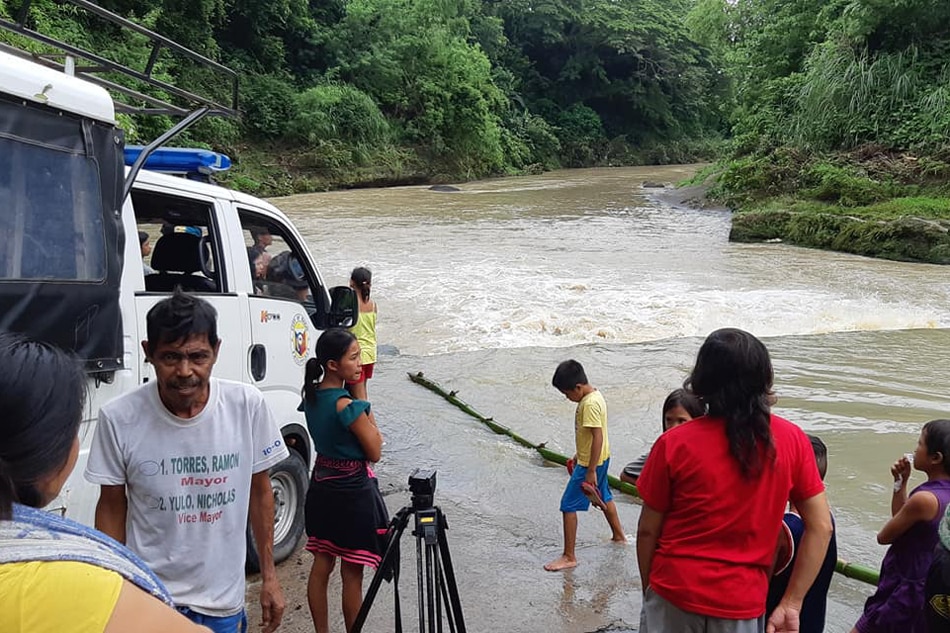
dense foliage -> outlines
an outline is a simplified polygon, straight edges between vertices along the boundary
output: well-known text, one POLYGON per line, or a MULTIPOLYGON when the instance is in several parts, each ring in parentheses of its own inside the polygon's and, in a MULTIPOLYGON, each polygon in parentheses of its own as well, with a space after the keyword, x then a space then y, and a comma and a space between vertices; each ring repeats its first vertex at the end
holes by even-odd
MULTIPOLYGON (((549 168, 682 159, 722 131, 724 83, 708 47, 690 38, 685 20, 692 0, 306 0, 98 0, 103 7, 130 18, 239 71, 243 116, 240 122, 206 122, 189 133, 188 142, 202 142, 236 151, 239 158, 264 148, 313 173, 330 170, 338 182, 356 170, 367 169, 367 177, 413 178, 422 173, 439 178, 462 178, 549 168)), ((27 23, 39 31, 141 69, 150 52, 142 39, 105 26, 100 20, 54 0, 34 0, 27 23)), ((171 79, 208 90, 216 89, 205 75, 164 54, 156 67, 171 79)), ((153 137, 168 120, 125 120, 131 139, 153 137)), ((18 15, 22 0, 0 0, 0 15, 18 15)))
MULTIPOLYGON (((457 179, 567 167, 685 161, 723 151, 715 194, 737 209, 761 212, 778 200, 785 212, 806 209, 808 218, 849 208, 852 216, 867 214, 893 198, 903 201, 894 208, 928 218, 931 198, 946 195, 950 162, 950 4, 944 0, 217 0, 99 0, 104 7, 159 32, 235 69, 241 77, 241 120, 204 120, 180 141, 223 148, 239 160, 232 184, 266 194, 323 187, 457 179)), ((53 0, 33 0, 27 23, 36 30, 140 69, 147 63, 151 49, 140 35, 121 33, 73 6, 53 0)), ((155 63, 156 75, 207 93, 222 89, 208 75, 165 53, 155 63)), ((131 140, 151 139, 170 125, 163 117, 121 119, 131 140)), ((0 16, 18 15, 24 0, 0 0, 0 16)), ((749 239, 769 223, 761 215, 747 221, 749 239)), ((824 234, 821 227, 793 235, 824 234)))
POLYGON ((950 3, 943 0, 699 0, 687 20, 694 37, 715 51, 715 58, 731 79, 730 125, 734 135, 733 156, 740 159, 727 177, 732 192, 750 191, 740 173, 767 180, 775 149, 782 147, 807 154, 803 174, 817 156, 832 155, 839 168, 861 173, 868 170, 863 158, 904 154, 925 158, 921 170, 911 180, 946 170, 943 161, 950 146, 950 3))
POLYGON ((950 263, 950 207, 946 202, 950 161, 950 4, 944 0, 698 0, 686 20, 693 38, 709 47, 729 81, 728 98, 723 104, 732 136, 730 151, 720 164, 714 194, 740 212, 733 217, 734 240, 782 239, 798 244, 890 258, 950 263))

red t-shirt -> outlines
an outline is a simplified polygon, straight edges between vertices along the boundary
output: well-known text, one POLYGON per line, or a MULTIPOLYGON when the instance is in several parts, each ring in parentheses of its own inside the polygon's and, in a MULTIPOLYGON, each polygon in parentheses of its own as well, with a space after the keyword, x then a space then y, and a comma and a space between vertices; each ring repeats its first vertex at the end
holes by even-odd
POLYGON ((768 584, 768 574, 773 563, 777 539, 787 501, 800 502, 824 491, 810 442, 802 430, 787 420, 771 415, 771 430, 777 459, 755 479, 742 478, 737 460, 730 455, 723 418, 702 417, 663 433, 655 444, 636 484, 645 505, 666 515, 650 570, 649 586, 661 597, 685 611, 718 618, 751 619, 764 614, 768 584))

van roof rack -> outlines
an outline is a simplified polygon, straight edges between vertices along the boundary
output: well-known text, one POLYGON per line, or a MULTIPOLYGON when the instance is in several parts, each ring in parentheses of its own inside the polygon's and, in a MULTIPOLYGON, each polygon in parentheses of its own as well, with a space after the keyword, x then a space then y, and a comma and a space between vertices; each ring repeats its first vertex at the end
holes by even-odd
POLYGON ((15 21, 0 18, 0 28, 17 34, 52 50, 44 53, 33 53, 0 42, 0 49, 76 76, 101 86, 114 94, 116 111, 131 114, 169 115, 184 118, 197 109, 206 109, 205 115, 238 116, 238 77, 235 71, 140 25, 86 0, 59 0, 58 4, 71 4, 121 28, 144 36, 150 44, 151 52, 144 68, 136 69, 51 37, 39 33, 28 26, 32 0, 24 0, 15 21), (227 99, 201 94, 174 85, 155 77, 156 64, 163 51, 168 51, 178 59, 187 60, 221 78, 222 82, 228 84, 230 94, 227 99), (132 85, 142 84, 156 89, 181 101, 177 104, 170 99, 147 94, 139 90, 106 78, 109 74, 131 80, 132 85))
POLYGON ((168 115, 182 118, 171 128, 145 146, 124 179, 122 201, 128 196, 137 175, 152 152, 207 115, 238 117, 238 76, 235 71, 140 25, 103 8, 88 0, 58 0, 58 4, 71 4, 114 25, 145 37, 152 47, 149 58, 143 69, 136 69, 35 31, 27 26, 33 0, 24 0, 15 22, 0 18, 0 28, 22 36, 51 50, 43 53, 34 53, 0 42, 0 49, 76 76, 101 86, 112 93, 116 111, 131 114, 168 115), (223 99, 201 94, 173 85, 154 76, 155 67, 163 51, 169 51, 181 60, 187 60, 223 79, 229 85, 230 99, 223 99), (171 99, 145 94, 140 90, 114 82, 108 75, 123 77, 134 84, 144 84, 179 99, 183 105, 172 104, 171 99))

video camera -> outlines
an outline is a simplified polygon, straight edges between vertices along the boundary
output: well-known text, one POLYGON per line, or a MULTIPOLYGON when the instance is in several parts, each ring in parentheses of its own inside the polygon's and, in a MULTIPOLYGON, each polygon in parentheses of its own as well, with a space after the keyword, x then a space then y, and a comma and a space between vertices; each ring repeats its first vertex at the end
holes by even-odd
POLYGON ((411 495, 412 507, 417 510, 425 510, 433 507, 437 472, 434 470, 424 470, 416 468, 410 475, 408 482, 411 495))

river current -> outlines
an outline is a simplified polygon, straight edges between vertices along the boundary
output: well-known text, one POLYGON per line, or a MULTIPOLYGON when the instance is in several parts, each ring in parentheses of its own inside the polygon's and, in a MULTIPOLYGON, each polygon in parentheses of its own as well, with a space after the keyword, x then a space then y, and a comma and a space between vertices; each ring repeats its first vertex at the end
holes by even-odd
MULTIPOLYGON (((403 495, 407 473, 414 467, 438 469, 437 499, 453 509, 461 541, 451 541, 467 617, 481 623, 471 630, 580 631, 635 625, 639 611, 639 584, 634 549, 609 545, 609 530, 598 512, 581 517, 578 539, 580 567, 566 574, 546 574, 540 566, 560 553, 561 525, 557 506, 567 473, 488 429, 405 377, 420 370, 476 408, 523 436, 569 455, 573 449, 573 406, 549 385, 555 365, 566 358, 578 358, 607 399, 613 473, 648 447, 660 431, 660 407, 666 394, 681 384, 704 336, 725 325, 749 330, 763 339, 774 357, 778 413, 823 438, 829 448, 828 495, 835 512, 841 558, 877 568, 885 550, 873 537, 889 516, 891 462, 913 448, 923 422, 946 414, 947 358, 950 352, 950 267, 890 262, 775 244, 728 243, 729 212, 675 206, 641 183, 648 181, 675 183, 695 172, 692 166, 565 171, 464 184, 452 194, 411 187, 312 194, 275 200, 303 233, 329 284, 344 284, 353 266, 366 265, 373 271, 373 298, 378 302, 381 355, 368 391, 387 441, 379 471, 382 483, 403 495)), ((849 631, 872 587, 836 575, 829 601, 828 631, 849 631)), ((638 505, 618 497, 625 532, 635 534, 638 505)))

